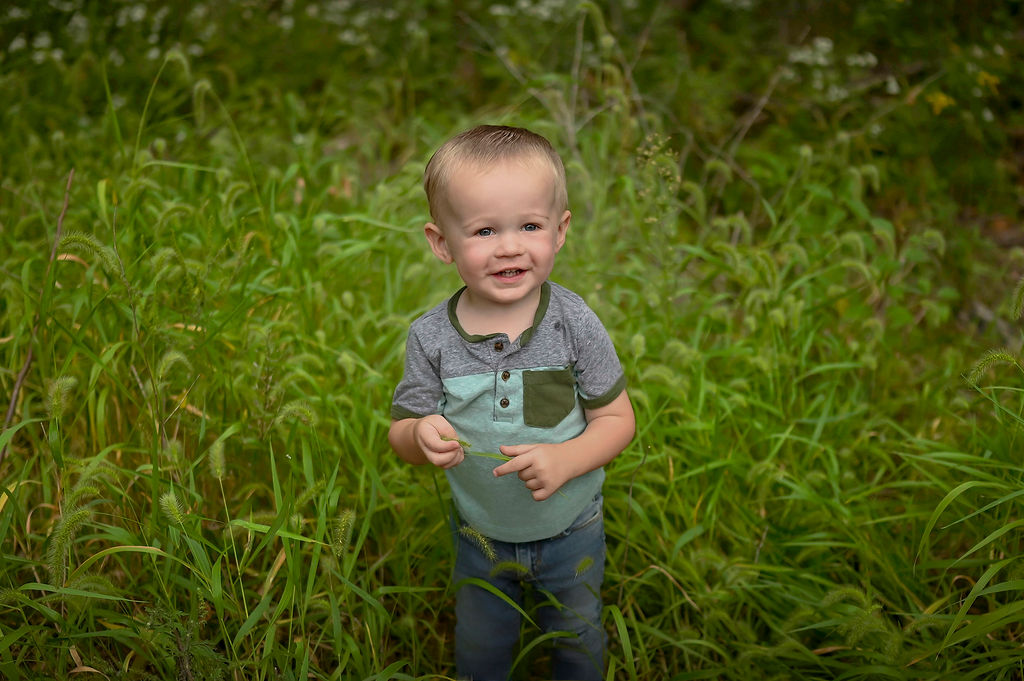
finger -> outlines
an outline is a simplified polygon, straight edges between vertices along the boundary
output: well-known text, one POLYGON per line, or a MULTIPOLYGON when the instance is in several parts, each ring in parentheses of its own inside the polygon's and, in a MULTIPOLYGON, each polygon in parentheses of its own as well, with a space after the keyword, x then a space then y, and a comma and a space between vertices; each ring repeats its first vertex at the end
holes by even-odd
POLYGON ((464 460, 464 456, 461 451, 452 456, 446 463, 444 463, 441 467, 446 470, 454 467, 461 463, 464 460))
POLYGON ((530 461, 526 459, 513 458, 509 461, 502 464, 493 470, 495 477, 500 477, 507 474, 518 472, 526 468, 530 465, 530 461))
POLYGON ((526 444, 520 445, 504 445, 499 448, 499 451, 506 456, 515 457, 528 452, 534 448, 534 445, 526 444))

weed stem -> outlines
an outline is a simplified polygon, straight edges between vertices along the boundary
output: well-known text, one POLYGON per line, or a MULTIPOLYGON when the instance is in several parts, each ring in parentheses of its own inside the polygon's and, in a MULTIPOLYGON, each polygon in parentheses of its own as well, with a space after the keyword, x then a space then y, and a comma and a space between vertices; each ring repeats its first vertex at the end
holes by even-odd
MULTIPOLYGON (((69 204, 70 191, 75 173, 73 166, 69 172, 64 194, 63 205, 57 221, 56 230, 43 280, 43 286, 40 291, 39 304, 36 311, 30 336, 26 358, 16 378, 12 391, 10 401, 3 424, 3 429, 7 428, 12 421, 17 402, 18 396, 32 362, 34 345, 39 326, 42 306, 46 288, 46 283, 49 277, 63 230, 63 224, 69 204)), ((0 464, 5 459, 8 451, 8 444, 0 450, 0 464)))

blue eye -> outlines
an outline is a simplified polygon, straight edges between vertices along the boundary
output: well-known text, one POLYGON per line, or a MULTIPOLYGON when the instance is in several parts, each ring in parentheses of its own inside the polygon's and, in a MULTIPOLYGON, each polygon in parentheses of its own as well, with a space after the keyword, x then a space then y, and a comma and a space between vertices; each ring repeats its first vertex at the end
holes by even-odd
POLYGON ((536 231, 541 229, 541 227, 534 223, 529 223, 524 225, 522 229, 526 231, 536 231))
POLYGON ((477 231, 477 235, 486 237, 487 236, 491 236, 495 231, 491 228, 483 228, 477 231))

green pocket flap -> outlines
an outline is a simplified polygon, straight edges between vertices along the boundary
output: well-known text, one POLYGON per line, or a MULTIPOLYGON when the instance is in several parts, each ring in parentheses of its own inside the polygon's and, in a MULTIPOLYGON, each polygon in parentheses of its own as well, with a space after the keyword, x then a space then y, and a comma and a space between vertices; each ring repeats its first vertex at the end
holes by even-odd
POLYGON ((524 422, 528 427, 549 428, 556 426, 573 411, 576 404, 575 382, 571 366, 563 369, 546 369, 523 371, 523 408, 524 422))

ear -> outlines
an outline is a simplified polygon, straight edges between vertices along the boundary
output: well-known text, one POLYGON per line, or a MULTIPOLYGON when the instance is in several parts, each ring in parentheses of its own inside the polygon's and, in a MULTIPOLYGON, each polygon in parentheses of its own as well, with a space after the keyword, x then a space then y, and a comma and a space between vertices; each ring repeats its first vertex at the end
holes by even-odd
POLYGON ((559 251, 565 243, 566 235, 570 225, 571 217, 571 211, 565 210, 557 228, 555 252, 559 251))
POLYGON ((447 241, 441 228, 437 225, 433 223, 426 223, 424 227, 424 232, 432 251, 437 258, 447 265, 453 263, 453 258, 448 248, 447 241))

